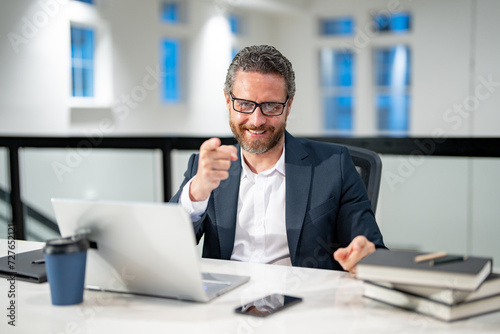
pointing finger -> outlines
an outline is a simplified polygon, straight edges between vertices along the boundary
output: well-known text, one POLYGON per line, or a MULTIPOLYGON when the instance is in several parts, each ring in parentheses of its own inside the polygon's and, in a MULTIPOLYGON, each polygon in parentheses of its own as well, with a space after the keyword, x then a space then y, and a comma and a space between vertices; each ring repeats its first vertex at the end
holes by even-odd
POLYGON ((200 147, 200 151, 203 150, 208 150, 210 151, 215 150, 221 146, 221 141, 219 138, 215 137, 211 138, 202 143, 202 144, 200 147))

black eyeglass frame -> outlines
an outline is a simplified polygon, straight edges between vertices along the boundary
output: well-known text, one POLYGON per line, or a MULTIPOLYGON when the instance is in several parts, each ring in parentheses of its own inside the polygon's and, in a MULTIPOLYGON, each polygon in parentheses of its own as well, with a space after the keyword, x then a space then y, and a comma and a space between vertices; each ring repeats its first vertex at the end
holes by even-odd
POLYGON ((239 98, 235 98, 232 94, 232 92, 229 94, 232 102, 232 108, 237 112, 245 114, 251 114, 255 111, 257 107, 259 107, 261 112, 263 115, 273 117, 282 115, 289 100, 289 99, 288 95, 284 103, 278 102, 266 102, 258 103, 254 101, 239 98), (255 105, 252 111, 247 112, 236 110, 234 104, 235 100, 249 102, 249 103, 253 103, 255 105), (265 104, 277 104, 282 105, 283 109, 282 107, 281 113, 277 114, 268 114, 263 111, 262 106, 265 104))

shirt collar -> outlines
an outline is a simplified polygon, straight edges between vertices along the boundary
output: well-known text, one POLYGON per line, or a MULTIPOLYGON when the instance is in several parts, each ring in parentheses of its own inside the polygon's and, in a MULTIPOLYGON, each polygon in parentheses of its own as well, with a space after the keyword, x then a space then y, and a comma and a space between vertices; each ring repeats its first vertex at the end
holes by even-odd
MULTIPOLYGON (((285 176, 285 147, 283 144, 283 150, 281 155, 274 167, 261 173, 262 174, 266 176, 273 174, 276 171, 285 176)), ((253 180, 256 174, 251 171, 249 167, 246 163, 243 156, 243 149, 241 149, 240 156, 242 167, 241 179, 248 178, 252 180, 253 180)))

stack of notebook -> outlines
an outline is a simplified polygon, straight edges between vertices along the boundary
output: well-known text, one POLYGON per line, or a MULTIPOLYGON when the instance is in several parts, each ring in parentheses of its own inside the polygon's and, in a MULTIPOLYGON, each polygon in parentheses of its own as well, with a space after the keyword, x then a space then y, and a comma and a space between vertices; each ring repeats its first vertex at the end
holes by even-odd
POLYGON ((500 310, 500 274, 492 273, 492 258, 449 255, 442 253, 427 254, 409 251, 392 251, 381 249, 358 262, 356 274, 357 278, 364 280, 365 291, 363 296, 377 301, 423 314, 445 321, 453 321, 500 310))

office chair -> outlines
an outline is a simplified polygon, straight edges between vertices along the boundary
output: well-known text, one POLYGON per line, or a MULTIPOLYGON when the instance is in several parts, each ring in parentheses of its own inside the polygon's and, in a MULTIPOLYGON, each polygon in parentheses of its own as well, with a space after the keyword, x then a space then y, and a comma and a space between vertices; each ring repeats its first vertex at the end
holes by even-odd
POLYGON ((377 205, 382 171, 382 163, 380 157, 376 152, 363 148, 345 145, 349 150, 350 154, 355 166, 363 181, 367 190, 368 196, 371 202, 373 211, 375 213, 377 205))

